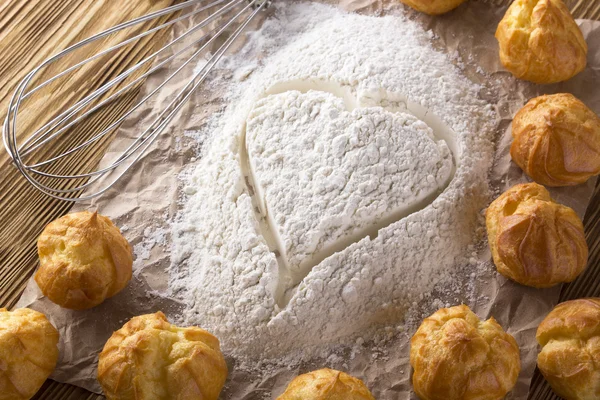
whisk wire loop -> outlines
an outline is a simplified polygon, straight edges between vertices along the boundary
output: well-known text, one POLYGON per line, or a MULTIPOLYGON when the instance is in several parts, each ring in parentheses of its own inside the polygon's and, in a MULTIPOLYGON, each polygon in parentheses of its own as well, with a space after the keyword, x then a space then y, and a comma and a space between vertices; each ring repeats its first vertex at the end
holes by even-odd
MULTIPOLYGON (((214 19, 230 10, 235 6, 244 2, 244 0, 235 0, 230 2, 228 6, 224 7, 168 44, 144 59, 95 91, 53 119, 52 121, 36 131, 20 148, 21 155, 25 156, 40 147, 32 145, 39 143, 40 138, 48 135, 41 133, 45 130, 50 131, 62 122, 67 120, 87 105, 95 98, 105 93, 115 85, 123 81, 134 72, 139 69, 146 63, 152 60, 165 50, 181 40, 207 25, 214 19), (35 137, 36 138, 29 146, 25 147, 30 139, 35 137), (48 129, 48 124, 56 122, 57 123, 48 129), (65 116, 66 112, 70 114, 65 116), (57 122, 61 118, 63 119, 57 122)), ((45 140, 40 143, 43 144, 54 138, 75 124, 114 99, 138 83, 165 64, 175 58, 175 54, 142 75, 122 89, 115 93, 68 125, 64 127, 45 140)), ((97 58, 99 55, 95 55, 62 72, 54 77, 46 81, 28 93, 24 95, 24 100, 30 94, 66 73, 67 71, 71 72, 76 69, 97 58)), ((177 21, 190 17, 215 5, 223 3, 226 0, 219 0, 200 9, 178 18, 177 21)), ((104 55, 122 47, 124 43, 132 41, 128 40, 97 54, 104 55)), ((199 42, 197 41, 185 47, 188 49, 199 42)), ((166 27, 171 25, 171 22, 160 26, 166 27)), ((136 38, 140 38, 147 35, 145 34, 136 36, 136 38)))
POLYGON ((213 0, 208 3, 204 0, 189 0, 183 3, 163 9, 115 26, 73 45, 51 57, 29 72, 18 85, 9 103, 8 112, 3 125, 3 138, 4 146, 20 173, 38 190, 54 198, 71 201, 87 200, 100 195, 108 190, 140 160, 201 84, 256 15, 269 5, 270 0, 213 0), (218 6, 219 8, 159 49, 91 92, 41 126, 19 144, 17 126, 19 111, 24 101, 43 88, 77 70, 151 34, 170 27, 179 22, 191 19, 218 6), (54 165, 95 144, 115 130, 128 118, 174 79, 201 54, 206 52, 223 36, 224 41, 151 123, 109 164, 94 171, 69 174, 59 173, 54 165), (30 160, 35 154, 63 136, 68 140, 73 129, 77 129, 86 119, 137 87, 154 73, 194 49, 193 54, 187 58, 155 88, 151 90, 115 120, 102 130, 56 154, 41 160, 30 160), (146 31, 138 33, 67 68, 27 91, 32 81, 42 70, 69 54, 89 44, 142 23, 178 12, 193 5, 194 9, 146 31), (185 44, 185 39, 197 32, 202 32, 202 36, 185 44), (149 65, 148 69, 135 78, 131 75, 145 66, 149 65), (218 22, 230 13, 234 14, 224 22, 218 22), (172 49, 176 44, 181 44, 181 49, 172 49), (82 198, 76 195, 87 189, 82 198))

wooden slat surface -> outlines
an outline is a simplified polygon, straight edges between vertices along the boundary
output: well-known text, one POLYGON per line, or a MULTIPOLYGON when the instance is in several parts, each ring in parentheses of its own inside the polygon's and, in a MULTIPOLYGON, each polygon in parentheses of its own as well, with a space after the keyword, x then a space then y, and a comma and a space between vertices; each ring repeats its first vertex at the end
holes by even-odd
MULTIPOLYGON (((171 0, 5 0, 0 2, 0 112, 3 121, 9 99, 18 83, 28 71, 50 56, 76 42, 119 23, 171 5, 171 0)), ((10 308, 15 304, 36 266, 37 258, 35 246, 36 238, 47 223, 68 212, 72 204, 54 200, 37 192, 26 182, 10 164, 7 153, 0 151, 0 300, 0 306, 10 308)), ((43 115, 47 107, 57 108, 69 100, 69 95, 76 95, 82 87, 95 88, 135 64, 156 49, 168 32, 161 32, 149 36, 123 52, 107 58, 105 65, 82 69, 81 73, 75 74, 66 82, 62 82, 60 93, 67 93, 65 97, 53 95, 51 91, 35 104, 39 111, 39 115, 43 115)), ((99 399, 103 397, 70 385, 61 384, 48 380, 35 398, 56 400, 99 399)), ((129 107, 137 97, 134 91, 120 99, 112 107, 96 114, 75 135, 84 135, 86 131, 97 131, 113 122, 121 111, 129 107)), ((109 141, 109 136, 94 151, 82 152, 75 160, 54 171, 80 171, 96 165, 109 141)), ((25 115, 22 126, 39 126, 39 122, 25 115)), ((118 37, 110 37, 104 44, 119 43, 118 37)), ((146 29, 159 23, 162 19, 145 25, 146 29)), ((95 51, 91 45, 84 53, 91 54, 95 51)))
MULTIPOLYGON (((49 56, 77 41, 116 24, 168 5, 173 0, 0 0, 0 116, 3 120, 9 98, 19 80, 33 67, 49 56)), ((0 307, 13 307, 37 265, 35 242, 44 225, 69 211, 71 204, 50 199, 30 187, 11 165, 5 152, 0 150, 0 307)), ((598 188, 585 218, 586 231, 590 248, 590 267, 577 281, 564 287, 561 300, 590 296, 600 296, 600 195, 598 188)), ((75 93, 82 84, 96 87, 146 56, 164 40, 164 33, 151 36, 146 40, 114 57, 102 68, 88 69, 61 88, 61 92, 75 93)), ((99 399, 104 398, 73 386, 47 381, 35 398, 56 400, 99 399)), ((119 111, 129 106, 135 100, 135 92, 118 101, 113 109, 99 113, 87 123, 89 128, 105 127, 115 119, 119 111)), ((567 2, 576 18, 600 19, 600 0, 573 0, 567 2)), ((95 166, 102 155, 102 151, 83 153, 69 164, 60 166, 57 170, 79 170, 95 166)), ((532 383, 530 398, 538 400, 557 399, 537 372, 532 383)), ((42 115, 50 104, 68 100, 50 94, 36 105, 42 115)), ((35 125, 40 121, 24 119, 24 123, 35 125)), ((497 4, 507 4, 510 0, 497 0, 497 4)), ((106 147, 110 137, 101 144, 106 147)))

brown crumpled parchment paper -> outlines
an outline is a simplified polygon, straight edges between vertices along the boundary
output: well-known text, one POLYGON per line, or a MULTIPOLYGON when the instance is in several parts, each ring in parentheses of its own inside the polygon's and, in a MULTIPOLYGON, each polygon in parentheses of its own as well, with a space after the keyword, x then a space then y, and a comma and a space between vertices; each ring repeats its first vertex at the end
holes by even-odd
MULTIPOLYGON (((218 92, 231 77, 227 70, 217 70, 222 77, 195 93, 179 115, 161 135, 147 154, 110 190, 101 197, 75 206, 73 210, 96 209, 113 219, 133 246, 136 255, 133 280, 125 290, 92 310, 76 311, 62 309, 43 297, 34 281, 30 281, 17 307, 29 307, 45 313, 60 332, 60 360, 51 378, 83 387, 95 392, 101 391, 96 378, 97 356, 108 337, 132 316, 162 310, 174 322, 183 305, 162 295, 167 289, 166 267, 170 264, 168 223, 178 211, 181 186, 178 175, 194 162, 202 143, 190 138, 188 133, 202 130, 211 114, 227 105, 218 92)), ((520 169, 510 162, 510 123, 513 115, 530 98, 543 93, 571 92, 600 114, 600 92, 595 91, 595 83, 600 81, 600 22, 579 21, 590 49, 587 69, 569 82, 547 86, 539 86, 516 80, 501 68, 498 58, 494 31, 505 10, 489 1, 469 2, 449 14, 435 18, 422 15, 394 3, 378 0, 341 0, 339 6, 347 10, 371 14, 406 12, 436 34, 435 45, 449 54, 455 55, 465 74, 474 81, 489 86, 481 94, 495 104, 501 119, 498 129, 497 156, 491 176, 492 186, 500 193, 515 184, 527 180, 520 169)), ((222 398, 245 399, 275 398, 297 373, 325 366, 342 369, 365 380, 377 399, 400 399, 417 398, 411 393, 408 345, 412 332, 404 332, 389 341, 386 348, 370 347, 368 343, 354 358, 344 357, 291 369, 281 368, 262 375, 235 369, 235 360, 227 357, 230 373, 222 398)), ((477 299, 471 306, 482 319, 492 316, 515 337, 521 349, 522 371, 515 389, 508 395, 508 399, 526 399, 537 353, 535 334, 538 324, 557 302, 561 287, 540 290, 520 286, 496 274, 486 245, 473 253, 473 269, 478 275, 477 284, 471 290, 477 299)), ((155 117, 170 99, 170 94, 184 83, 179 80, 162 90, 158 97, 124 123, 105 160, 117 153, 140 131, 141 119, 155 117)), ((551 193, 556 200, 573 208, 583 218, 595 185, 593 179, 575 188, 552 189, 551 193)), ((150 78, 143 91, 147 92, 179 65, 173 64, 163 68, 150 78)), ((179 23, 175 30, 186 29, 193 21, 179 23)), ((190 77, 193 70, 192 65, 183 72, 190 77)))

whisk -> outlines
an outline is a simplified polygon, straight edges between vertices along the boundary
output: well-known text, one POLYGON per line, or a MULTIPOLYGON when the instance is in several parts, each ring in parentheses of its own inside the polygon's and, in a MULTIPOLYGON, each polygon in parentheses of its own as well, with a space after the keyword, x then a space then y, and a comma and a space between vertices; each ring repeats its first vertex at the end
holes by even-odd
POLYGON ((208 0, 189 0, 183 3, 166 8, 118 25, 75 44, 48 59, 27 74, 17 87, 10 101, 3 129, 4 145, 14 164, 25 178, 40 191, 55 198, 71 201, 86 200, 100 195, 112 187, 148 150, 156 139, 178 112, 252 20, 270 4, 271 0, 208 0), (210 13, 207 18, 192 26, 158 50, 123 72, 54 117, 19 143, 17 125, 21 104, 39 90, 85 65, 158 31, 195 16, 201 13, 210 13), (54 173, 51 166, 97 143, 104 137, 115 131, 122 122, 159 92, 168 82, 175 80, 180 72, 201 54, 207 54, 208 59, 203 66, 195 71, 192 77, 165 108, 132 142, 125 150, 106 165, 90 172, 70 174, 54 173), (104 107, 109 107, 113 101, 136 88, 149 76, 167 63, 191 53, 184 62, 159 85, 137 101, 116 120, 99 132, 94 132, 87 136, 82 143, 73 143, 56 154, 45 156, 40 160, 34 158, 35 153, 58 140, 69 140, 68 135, 87 118, 104 107), (31 89, 31 82, 40 71, 80 48, 130 27, 179 12, 178 16, 149 30, 129 37, 117 44, 67 68, 31 89), (140 74, 144 65, 150 69, 140 74), (216 51, 211 51, 211 46, 215 47, 221 42, 216 51), (133 79, 132 75, 137 71, 140 76, 133 79), (201 34, 200 38, 193 38, 194 33, 201 34), (86 189, 84 196, 76 197, 86 189), (112 89, 116 92, 108 95, 112 89))

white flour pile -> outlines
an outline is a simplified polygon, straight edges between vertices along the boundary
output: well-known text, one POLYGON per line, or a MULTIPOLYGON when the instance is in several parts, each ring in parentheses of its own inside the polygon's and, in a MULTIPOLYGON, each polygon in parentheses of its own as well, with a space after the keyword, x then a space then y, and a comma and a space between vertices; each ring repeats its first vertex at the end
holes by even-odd
MULTIPOLYGON (((248 118, 246 141, 253 185, 262 215, 266 216, 275 240, 271 246, 280 250, 282 267, 279 272, 290 272, 289 286, 299 283, 313 267, 331 255, 368 235, 375 236, 378 230, 429 204, 449 183, 452 173, 452 157, 445 141, 435 142, 433 131, 426 124, 410 114, 388 112, 380 108, 357 108, 347 112, 342 99, 330 93, 313 91, 303 94, 297 91, 287 91, 280 94, 269 96, 259 101, 248 118)), ((284 301, 276 298, 278 304, 283 307, 284 301)))
POLYGON ((218 336, 226 353, 238 358, 255 359, 274 358, 297 350, 309 356, 311 349, 368 338, 374 326, 400 323, 411 305, 433 291, 436 285, 451 282, 456 268, 476 238, 474 233, 481 223, 480 211, 488 199, 487 173, 491 165, 493 127, 497 121, 491 106, 478 98, 479 87, 467 80, 445 55, 432 49, 431 35, 414 22, 401 17, 376 18, 349 14, 318 4, 275 2, 275 14, 251 37, 247 47, 258 47, 271 54, 256 69, 240 68, 233 74, 243 80, 232 83, 231 105, 216 121, 209 144, 205 144, 205 154, 189 177, 186 203, 174 227, 170 286, 173 296, 187 305, 183 323, 200 325, 218 336))

